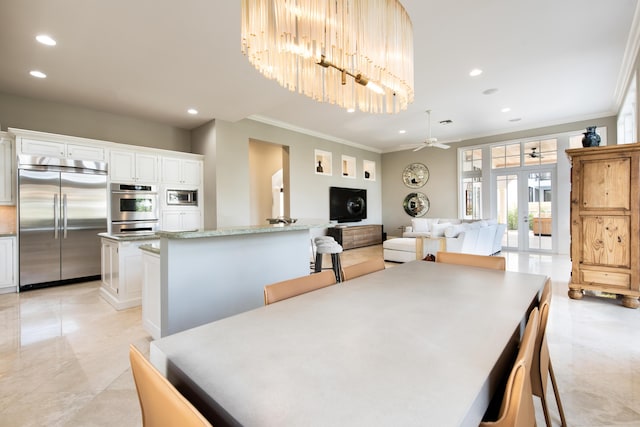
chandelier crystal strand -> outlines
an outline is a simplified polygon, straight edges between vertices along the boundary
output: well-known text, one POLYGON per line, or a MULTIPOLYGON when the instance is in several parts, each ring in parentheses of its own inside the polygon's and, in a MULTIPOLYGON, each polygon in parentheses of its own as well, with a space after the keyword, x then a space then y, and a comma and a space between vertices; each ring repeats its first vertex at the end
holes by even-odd
POLYGON ((413 100, 413 33, 411 20, 398 0, 241 0, 241 49, 252 65, 264 75, 286 88, 317 100, 372 113, 395 113, 406 109, 413 100))

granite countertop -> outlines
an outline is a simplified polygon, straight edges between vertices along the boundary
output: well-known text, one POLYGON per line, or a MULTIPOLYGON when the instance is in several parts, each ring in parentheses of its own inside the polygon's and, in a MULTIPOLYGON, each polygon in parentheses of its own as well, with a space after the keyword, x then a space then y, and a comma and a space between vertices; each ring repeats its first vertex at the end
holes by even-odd
POLYGON ((130 241, 153 240, 159 239, 158 235, 154 233, 144 234, 129 234, 125 235, 119 234, 99 233, 98 236, 112 240, 117 241, 123 242, 130 241))
POLYGON ((153 254, 160 255, 160 249, 159 245, 151 244, 145 244, 139 246, 139 249, 153 254))
POLYGON ((0 232, 0 237, 13 237, 17 236, 17 233, 15 232, 0 232))
POLYGON ((250 226, 238 226, 207 230, 179 231, 160 231, 156 233, 157 237, 172 239, 185 239, 202 238, 223 236, 249 234, 253 234, 307 230, 311 228, 327 227, 331 224, 325 220, 304 220, 291 224, 258 225, 250 226))

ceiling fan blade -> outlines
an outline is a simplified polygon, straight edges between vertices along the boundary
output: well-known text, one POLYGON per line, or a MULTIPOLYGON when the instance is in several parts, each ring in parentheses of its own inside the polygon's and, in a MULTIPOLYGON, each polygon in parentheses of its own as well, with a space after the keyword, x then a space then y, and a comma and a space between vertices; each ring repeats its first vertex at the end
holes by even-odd
POLYGON ((450 147, 450 146, 443 143, 435 142, 434 142, 430 145, 436 147, 443 149, 449 149, 450 147))
POLYGON ((427 144, 421 144, 421 145, 417 147, 412 151, 416 152, 423 149, 423 148, 427 147, 427 144))

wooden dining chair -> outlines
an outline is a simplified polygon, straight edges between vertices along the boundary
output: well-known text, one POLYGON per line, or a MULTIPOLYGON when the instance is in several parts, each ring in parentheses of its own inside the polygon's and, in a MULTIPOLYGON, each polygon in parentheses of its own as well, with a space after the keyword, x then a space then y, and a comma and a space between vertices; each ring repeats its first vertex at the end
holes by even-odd
POLYGON ((539 305, 540 315, 540 324, 537 335, 534 353, 533 365, 531 375, 533 394, 541 399, 544 416, 547 427, 551 427, 551 422, 548 408, 546 400, 547 382, 548 378, 550 377, 561 420, 561 424, 563 427, 567 425, 558 389, 556 380, 551 363, 549 350, 546 335, 546 328, 548 320, 552 290, 551 279, 547 279, 541 296, 539 305))
POLYGON ((529 317, 515 362, 508 378, 497 420, 493 421, 484 421, 480 423, 480 427, 536 427, 536 421, 531 382, 531 371, 536 337, 539 325, 539 311, 537 307, 532 310, 529 317))
POLYGON ((288 280, 283 281, 264 286, 264 304, 266 305, 312 291, 332 285, 337 284, 335 273, 331 270, 326 270, 321 272, 288 280))
POLYGON ((163 376, 152 365, 135 346, 130 345, 130 362, 142 413, 143 427, 170 427, 174 426, 189 427, 211 427, 211 425, 193 405, 163 376))
POLYGON ((342 272, 343 280, 348 280, 377 271, 384 270, 385 266, 384 259, 382 258, 374 258, 360 263, 345 267, 343 267, 342 272))
POLYGON ((501 270, 506 270, 506 262, 504 257, 500 256, 488 256, 451 252, 438 251, 436 255, 436 262, 451 264, 464 265, 501 270))

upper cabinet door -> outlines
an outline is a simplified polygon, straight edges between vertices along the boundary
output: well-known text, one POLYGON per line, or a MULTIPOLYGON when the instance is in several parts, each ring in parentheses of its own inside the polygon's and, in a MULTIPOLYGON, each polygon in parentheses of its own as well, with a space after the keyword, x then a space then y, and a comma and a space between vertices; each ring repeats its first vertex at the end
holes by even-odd
POLYGON ((162 157, 162 182, 165 184, 187 185, 195 187, 199 187, 201 185, 202 177, 202 160, 196 160, 184 159, 169 157, 162 157))
POLYGON ((81 145, 67 144, 66 149, 67 153, 67 157, 71 159, 82 160, 86 160, 105 161, 105 152, 104 148, 100 147, 96 147, 81 145))
POLYGON ((626 210, 630 209, 631 201, 630 203, 631 192, 630 183, 632 182, 631 171, 631 157, 616 158, 595 160, 586 160, 581 162, 582 170, 582 209, 621 209, 626 210))
POLYGON ((182 165, 182 176, 184 184, 196 186, 200 186, 202 181, 202 168, 203 162, 199 160, 183 160, 182 165))
POLYGON ((112 181, 121 182, 135 182, 135 153, 127 151, 111 151, 110 157, 109 172, 112 181))
POLYGON ((158 180, 158 156, 148 154, 136 153, 136 181, 156 183, 158 180))
POLYGON ((29 154, 42 155, 50 157, 66 157, 66 147, 64 143, 26 139, 27 138, 22 138, 21 143, 21 152, 25 154, 29 154))
POLYGON ((162 174, 161 178, 163 183, 168 184, 180 184, 182 179, 182 174, 181 167, 182 169, 181 159, 166 157, 162 157, 162 174))
POLYGON ((156 183, 158 179, 158 156, 150 154, 140 153, 136 153, 132 151, 111 151, 111 162, 109 166, 111 179, 112 181, 123 182, 141 182, 156 183))
POLYGON ((24 154, 30 154, 49 157, 63 158, 67 158, 79 160, 86 160, 105 161, 105 152, 104 148, 87 145, 73 144, 68 144, 59 142, 36 140, 21 138, 21 152, 24 154))
POLYGON ((13 204, 13 189, 14 171, 13 162, 14 158, 13 149, 13 140, 7 137, 0 137, 0 168, 1 166, 0 175, 0 204, 13 204))

